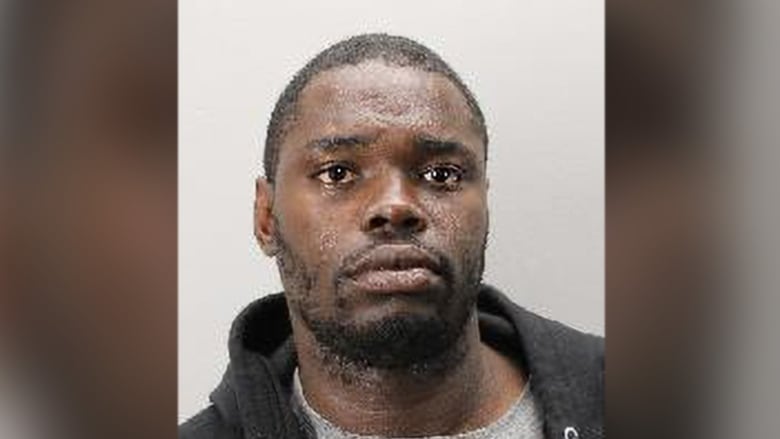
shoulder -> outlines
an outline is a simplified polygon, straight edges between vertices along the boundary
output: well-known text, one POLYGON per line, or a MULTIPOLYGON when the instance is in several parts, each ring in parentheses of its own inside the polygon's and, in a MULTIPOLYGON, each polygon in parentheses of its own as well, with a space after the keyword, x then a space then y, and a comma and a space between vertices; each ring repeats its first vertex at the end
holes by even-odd
POLYGON ((515 314, 518 324, 523 327, 528 342, 535 343, 544 343, 548 349, 553 349, 560 353, 565 353, 564 357, 577 358, 581 360, 590 359, 597 362, 603 362, 604 354, 604 337, 584 332, 562 323, 539 315, 520 307, 516 306, 515 314))
POLYGON ((565 324, 537 314, 515 303, 503 293, 490 285, 482 285, 478 301, 479 317, 494 321, 503 320, 508 322, 523 340, 524 344, 530 344, 530 348, 540 347, 545 349, 554 349, 558 348, 574 353, 596 358, 603 358, 604 352, 604 338, 600 336, 583 332, 565 324))
POLYGON ((512 314, 527 355, 531 356, 536 365, 537 369, 562 371, 582 377, 591 376, 600 382, 604 371, 604 355, 605 349, 604 338, 593 334, 589 334, 557 321, 541 316, 519 306, 515 305, 512 314))
POLYGON ((603 438, 604 394, 604 337, 585 333, 562 323, 536 314, 512 302, 508 297, 491 287, 484 287, 479 298, 480 320, 484 322, 505 345, 511 345, 523 367, 530 377, 530 387, 540 404, 545 420, 545 433, 547 437, 563 437, 574 425, 582 438, 603 438))
POLYGON ((504 338, 505 341, 511 338, 525 365, 536 375, 554 378, 556 382, 565 381, 568 385, 577 384, 590 390, 595 394, 600 394, 603 386, 604 358, 604 338, 593 334, 589 334, 562 323, 532 312, 516 304, 501 292, 490 286, 484 286, 479 298, 480 319, 493 322, 493 327, 498 329, 500 323, 504 321, 505 335, 511 328, 511 336, 504 338))
POLYGON ((241 432, 229 426, 220 414, 216 407, 212 405, 203 410, 180 425, 178 429, 178 435, 179 439, 230 439, 242 437, 241 432))

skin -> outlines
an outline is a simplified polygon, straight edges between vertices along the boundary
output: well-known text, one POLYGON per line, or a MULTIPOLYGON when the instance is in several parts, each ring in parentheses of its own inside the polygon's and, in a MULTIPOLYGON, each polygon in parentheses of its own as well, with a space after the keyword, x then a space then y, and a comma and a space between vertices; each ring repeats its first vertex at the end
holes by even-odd
MULTIPOLYGON (((463 95, 444 75, 391 65, 375 60, 325 71, 314 77, 301 94, 295 119, 282 143, 274 185, 262 177, 256 181, 255 234, 266 255, 277 256, 287 297, 304 393, 311 407, 334 423, 354 433, 396 436, 412 436, 459 433, 484 426, 500 417, 519 396, 526 382, 521 369, 509 359, 481 342, 474 303, 482 266, 488 221, 484 144, 463 95), (311 321, 332 321, 360 331, 397 317, 455 324, 462 316, 462 331, 438 356, 444 366, 423 372, 412 367, 376 367, 338 359, 311 328, 311 321), (428 275, 420 287, 401 293, 394 288, 378 292, 343 277, 343 268, 350 257, 376 245, 423 248, 438 256, 450 269, 447 276, 428 275)), ((410 278, 400 274, 389 281, 402 283, 410 278)))

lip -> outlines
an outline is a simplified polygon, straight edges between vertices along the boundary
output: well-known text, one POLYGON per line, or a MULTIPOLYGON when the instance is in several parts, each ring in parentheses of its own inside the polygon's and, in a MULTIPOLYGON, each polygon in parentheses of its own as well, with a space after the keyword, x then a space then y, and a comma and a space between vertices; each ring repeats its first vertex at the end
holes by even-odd
POLYGON ((362 290, 373 292, 386 293, 397 292, 401 293, 412 292, 429 289, 440 280, 441 267, 437 260, 427 252, 417 247, 408 245, 383 245, 366 254, 347 267, 345 271, 346 276, 362 290))
POLYGON ((419 268, 427 269, 433 273, 440 274, 440 265, 435 258, 425 251, 417 247, 410 245, 391 245, 387 244, 376 248, 372 251, 364 255, 346 267, 345 274, 349 277, 355 277, 367 271, 401 271, 419 268))

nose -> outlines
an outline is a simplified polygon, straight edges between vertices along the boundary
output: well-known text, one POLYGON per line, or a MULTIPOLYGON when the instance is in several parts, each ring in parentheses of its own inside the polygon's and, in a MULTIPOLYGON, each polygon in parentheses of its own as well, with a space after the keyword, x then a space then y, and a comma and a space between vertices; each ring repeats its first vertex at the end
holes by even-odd
POLYGON ((366 209, 362 223, 362 229, 365 233, 379 237, 387 237, 408 236, 420 233, 427 228, 427 222, 412 192, 413 190, 404 180, 404 176, 397 175, 377 183, 376 188, 377 196, 373 197, 366 209))

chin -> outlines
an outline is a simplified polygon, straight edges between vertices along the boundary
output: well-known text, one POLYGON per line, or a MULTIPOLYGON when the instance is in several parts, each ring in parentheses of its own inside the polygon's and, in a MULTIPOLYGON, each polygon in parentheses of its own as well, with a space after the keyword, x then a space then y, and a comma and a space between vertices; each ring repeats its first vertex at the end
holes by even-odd
POLYGON ((414 322, 420 320, 443 320, 443 311, 438 304, 431 302, 403 296, 386 296, 377 300, 363 301, 350 309, 344 319, 346 323, 357 326, 373 325, 385 320, 391 321, 393 320, 414 322))
POLYGON ((359 316, 341 320, 319 320, 309 322, 309 327, 325 353, 340 364, 348 363, 359 367, 389 370, 441 369, 432 365, 441 363, 442 358, 449 357, 448 353, 453 350, 464 330, 465 322, 449 322, 438 315, 431 306, 420 308, 420 305, 393 304, 389 305, 385 305, 362 311, 359 316))

